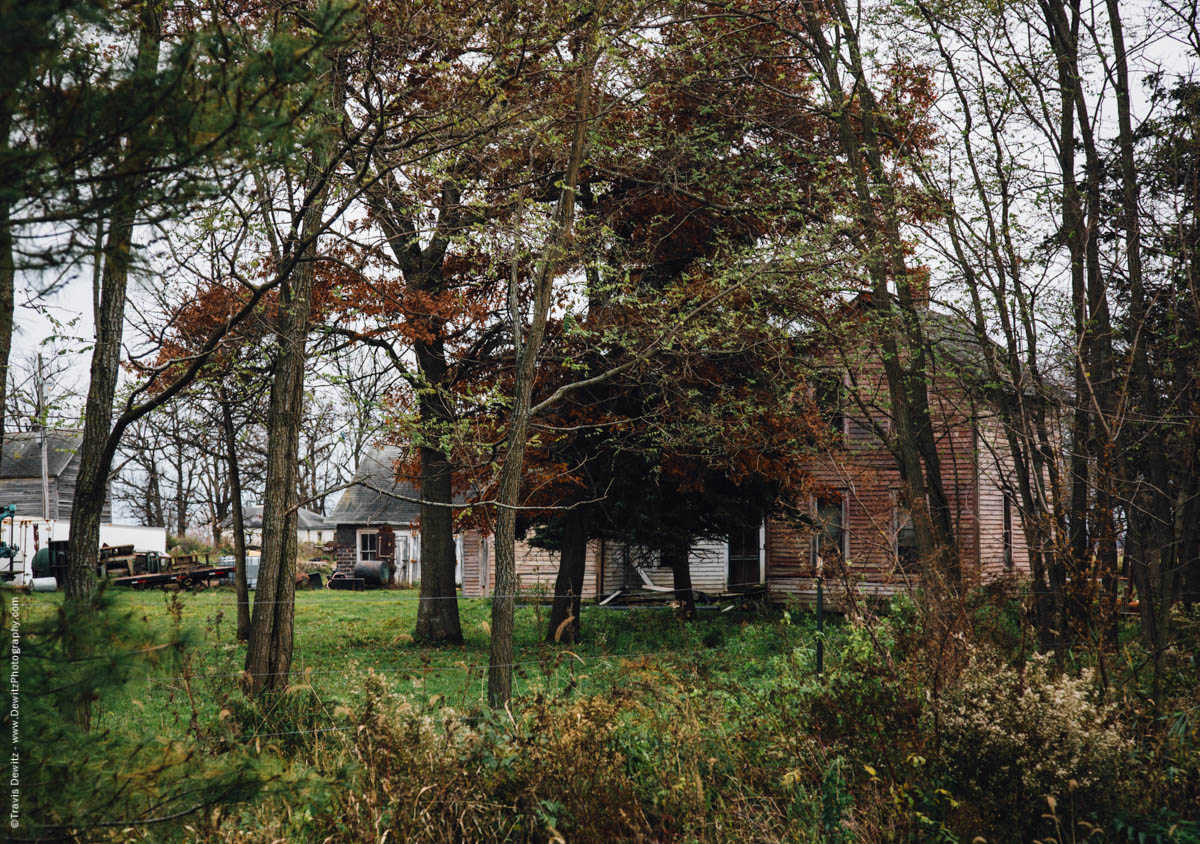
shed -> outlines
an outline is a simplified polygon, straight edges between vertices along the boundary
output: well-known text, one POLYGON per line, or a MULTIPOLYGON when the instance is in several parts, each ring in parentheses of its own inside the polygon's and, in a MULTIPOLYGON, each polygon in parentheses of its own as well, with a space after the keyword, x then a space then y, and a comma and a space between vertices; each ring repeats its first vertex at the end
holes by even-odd
MULTIPOLYGON (((389 558, 393 564, 394 579, 396 583, 411 584, 420 580, 420 492, 413 484, 396 478, 395 466, 404 454, 400 446, 379 446, 362 456, 351 485, 347 488, 327 519, 335 532, 337 569, 349 573, 357 563, 389 558)), ((456 553, 461 548, 461 539, 456 545, 456 553)))
MULTIPOLYGON (((79 451, 82 441, 82 433, 71 431, 49 430, 44 432, 6 432, 0 457, 0 505, 15 505, 17 515, 57 520, 70 518, 79 466, 79 451), (45 503, 43 497, 42 467, 43 437, 45 443, 46 465, 45 503)), ((101 516, 101 522, 111 522, 112 513, 111 499, 107 494, 101 516)))

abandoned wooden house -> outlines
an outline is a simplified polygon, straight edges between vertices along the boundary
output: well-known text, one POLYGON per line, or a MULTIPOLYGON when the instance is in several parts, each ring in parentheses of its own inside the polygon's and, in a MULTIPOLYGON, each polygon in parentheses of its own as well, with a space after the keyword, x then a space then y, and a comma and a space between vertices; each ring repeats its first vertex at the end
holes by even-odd
MULTIPOLYGON (((861 335, 845 339, 854 351, 831 356, 816 397, 833 431, 829 447, 805 459, 819 493, 808 503, 813 527, 771 517, 719 539, 695 544, 690 553, 692 588, 710 595, 759 588, 778 598, 791 595, 805 602, 814 599, 818 573, 833 594, 849 588, 859 595, 884 597, 907 589, 920 580, 915 534, 902 502, 898 462, 883 440, 891 433, 888 392, 879 349, 865 324, 861 335)), ((930 404, 943 484, 953 512, 952 521, 964 581, 975 584, 1028 574, 1029 562, 1017 507, 1006 490, 1007 448, 993 410, 980 391, 963 387, 978 367, 979 345, 968 325, 926 310, 929 335, 937 348, 931 373, 930 404)), ((661 566, 656 554, 594 539, 588 546, 582 598, 606 597, 619 589, 669 591, 674 579, 670 568, 661 566)), ((463 537, 463 594, 486 595, 495 587, 494 554, 488 538, 473 534, 463 537)), ((518 542, 516 550, 518 582, 523 590, 552 595, 558 568, 558 553, 518 542)))

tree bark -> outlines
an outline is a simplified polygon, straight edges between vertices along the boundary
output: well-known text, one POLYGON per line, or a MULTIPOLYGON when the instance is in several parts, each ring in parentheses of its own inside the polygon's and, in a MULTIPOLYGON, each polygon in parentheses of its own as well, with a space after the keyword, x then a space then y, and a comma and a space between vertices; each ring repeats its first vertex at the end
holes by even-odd
POLYGON ((321 226, 325 190, 317 191, 304 211, 299 242, 309 244, 290 279, 281 287, 277 335, 277 350, 270 394, 266 483, 264 499, 262 551, 245 666, 245 681, 251 694, 286 690, 292 660, 297 539, 299 432, 302 423, 305 365, 315 267, 316 236, 321 226))
MULTIPOLYGON (((7 415, 7 395, 8 373, 13 333, 15 302, 14 290, 15 264, 10 203, 0 200, 0 453, 2 453, 7 415)), ((11 124, 11 116, 6 96, 5 101, 0 104, 0 141, 7 151, 11 124)), ((3 183, 11 183, 8 178, 3 178, 3 183)))
POLYGON ((247 641, 250 633, 251 620, 246 569, 246 551, 242 495, 236 445, 236 434, 229 397, 224 387, 220 386, 217 391, 222 413, 223 436, 229 473, 233 538, 235 557, 235 583, 237 607, 237 641, 247 641))
MULTIPOLYGON (((131 257, 132 233, 138 206, 138 173, 143 169, 145 152, 141 147, 140 134, 146 130, 142 130, 128 140, 128 150, 122 165, 124 175, 118 177, 123 181, 111 218, 103 253, 100 300, 85 408, 85 419, 72 509, 65 593, 66 600, 86 615, 96 589, 99 558, 99 527, 105 500, 112 453, 109 440, 116 385, 120 363, 125 303, 131 257)), ((161 15, 148 9, 143 15, 143 28, 139 36, 136 72, 139 78, 152 78, 157 66, 160 50, 161 15)))
POLYGON ((421 570, 420 597, 414 635, 417 641, 432 644, 461 644, 463 640, 455 580, 456 560, 455 556, 452 469, 451 462, 436 440, 452 421, 452 410, 448 404, 446 394, 448 371, 443 343, 436 333, 433 342, 418 343, 416 348, 418 364, 427 386, 418 393, 418 409, 424 428, 436 441, 420 446, 421 532, 421 570))
MULTIPOLYGON (((1154 656, 1154 699, 1159 702, 1163 673, 1163 655, 1169 645, 1169 609, 1176 596, 1180 578, 1179 552, 1184 542, 1177 532, 1177 503, 1171 496, 1165 433, 1160 427, 1156 435, 1148 435, 1146 428, 1158 427, 1161 416, 1159 393, 1147 352, 1146 326, 1148 298, 1143 276, 1139 206, 1140 188, 1135 157, 1126 48, 1117 0, 1106 0, 1113 42, 1118 122, 1118 141, 1122 190, 1122 224, 1125 231, 1127 272, 1130 290, 1130 350, 1132 377, 1131 392, 1136 391, 1137 408, 1147 425, 1126 425, 1118 452, 1126 464, 1123 471, 1129 504, 1129 535, 1143 534, 1145 541, 1138 544, 1151 555, 1131 553, 1135 544, 1127 543, 1126 558, 1142 596, 1143 637, 1154 656)), ((1109 640, 1115 645, 1117 635, 1115 549, 1107 631, 1109 640)))
MULTIPOLYGON (((463 640, 455 579, 452 466, 439 441, 453 420, 453 410, 448 399, 450 371, 442 338, 444 323, 430 314, 418 319, 422 334, 430 338, 413 343, 420 379, 417 395, 418 412, 427 441, 419 444, 421 505, 422 573, 414 638, 427 644, 461 644, 463 640)), ((368 193, 372 209, 383 225, 389 246, 404 275, 406 286, 423 293, 439 293, 443 284, 442 265, 451 234, 456 228, 460 211, 458 190, 448 183, 443 186, 438 223, 430 243, 422 249, 416 224, 405 216, 391 199, 378 190, 368 193)))
POLYGON ((422 447, 420 451, 421 461, 421 568, 420 597, 414 639, 431 644, 459 644, 463 642, 455 579, 456 562, 453 532, 453 510, 448 506, 452 500, 452 467, 446 455, 438 448, 422 447))
MULTIPOLYGON (((528 330, 524 331, 515 266, 508 282, 508 306, 515 356, 513 398, 498 491, 495 549, 496 586, 492 604, 491 643, 488 682, 488 704, 494 708, 505 708, 511 700, 515 598, 517 583, 515 570, 516 508, 520 499, 520 487, 531 416, 531 397, 537 369, 537 357, 543 341, 552 298, 553 283, 573 234, 576 191, 588 124, 589 102, 594 55, 577 58, 573 137, 552 231, 548 235, 534 274, 532 312, 528 330)), ((594 46, 597 20, 593 16, 587 46, 590 51, 594 46)))
POLYGON ((588 537, 586 516, 581 508, 572 508, 563 513, 559 569, 556 580, 552 606, 546 638, 547 642, 577 643, 581 633, 581 597, 585 578, 588 537))
POLYGON ((921 322, 921 309, 905 259, 894 190, 884 164, 884 156, 876 125, 878 106, 863 67, 854 22, 842 0, 833 0, 832 11, 847 45, 848 59, 835 52, 825 35, 828 19, 809 8, 805 24, 837 113, 839 139, 851 171, 872 285, 872 308, 882 317, 884 366, 895 429, 892 444, 921 551, 953 585, 960 581, 961 573, 950 505, 944 487, 929 405, 926 345, 921 322), (843 61, 854 80, 854 97, 862 103, 862 109, 856 113, 839 77, 843 61), (895 305, 889 287, 889 281, 896 283, 895 305))
POLYGON ((696 612, 695 595, 692 584, 690 573, 690 549, 688 543, 678 542, 660 550, 664 559, 664 563, 670 566, 673 576, 673 586, 678 604, 677 614, 680 619, 687 621, 695 620, 696 612))

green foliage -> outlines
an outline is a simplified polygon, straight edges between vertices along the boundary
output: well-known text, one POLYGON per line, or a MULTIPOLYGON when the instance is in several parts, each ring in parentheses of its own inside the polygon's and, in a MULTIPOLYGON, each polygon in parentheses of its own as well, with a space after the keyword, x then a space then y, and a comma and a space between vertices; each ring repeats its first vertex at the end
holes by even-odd
POLYGON ((1079 812, 1078 819, 1107 821, 1129 801, 1128 761, 1134 745, 1119 725, 1114 707, 1097 703, 1093 672, 1086 670, 1077 678, 1055 672, 1049 659, 1036 655, 1019 671, 983 654, 972 661, 941 715, 944 760, 965 794, 986 810, 988 825, 1009 834, 1033 835, 1041 824, 1037 813, 1029 811, 1051 796, 1059 806, 1079 812))
MULTIPOLYGON (((156 830, 160 838, 182 837, 181 824, 217 805, 249 799, 259 792, 269 772, 248 753, 201 753, 193 735, 157 732, 148 718, 124 718, 119 728, 88 729, 77 722, 81 703, 92 702, 100 706, 141 685, 154 673, 182 674, 190 641, 177 624, 180 610, 175 604, 171 636, 153 636, 128 613, 116 611, 102 596, 101 613, 80 615, 65 606, 50 614, 34 614, 29 603, 14 595, 6 595, 1 615, 5 630, 17 630, 13 643, 19 663, 16 718, 7 706, 2 730, 18 738, 20 826, 10 831, 19 840, 44 840, 80 837, 92 840, 135 824, 156 830), (66 653, 91 655, 67 658, 66 653)), ((145 702, 131 697, 132 710, 143 715, 145 702)))
POLYGON ((213 552, 215 550, 211 546, 203 541, 189 535, 175 536, 177 535, 171 535, 167 537, 167 546, 168 552, 180 554, 200 554, 213 552))

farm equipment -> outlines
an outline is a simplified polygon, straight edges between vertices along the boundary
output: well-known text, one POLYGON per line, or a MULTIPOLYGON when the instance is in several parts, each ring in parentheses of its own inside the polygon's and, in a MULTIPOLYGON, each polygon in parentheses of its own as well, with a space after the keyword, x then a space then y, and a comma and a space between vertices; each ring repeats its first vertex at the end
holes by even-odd
MULTIPOLYGON (((206 553, 203 557, 193 554, 172 557, 152 553, 144 555, 134 554, 128 565, 134 570, 128 575, 112 578, 113 586, 125 586, 138 589, 156 586, 178 585, 188 587, 199 587, 211 585, 233 575, 235 564, 219 562, 214 566, 206 553)), ((116 560, 123 564, 128 554, 114 553, 107 558, 106 563, 116 560)), ((114 548, 112 552, 121 552, 124 548, 114 548)))

